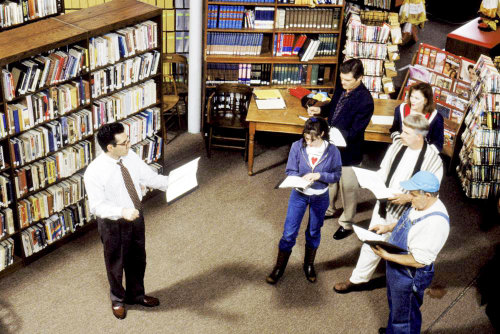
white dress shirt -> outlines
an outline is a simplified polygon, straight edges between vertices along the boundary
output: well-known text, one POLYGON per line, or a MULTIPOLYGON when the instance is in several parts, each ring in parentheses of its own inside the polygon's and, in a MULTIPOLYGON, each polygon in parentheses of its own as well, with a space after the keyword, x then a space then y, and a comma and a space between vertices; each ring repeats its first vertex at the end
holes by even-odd
MULTIPOLYGON (((126 188, 118 161, 107 154, 102 152, 97 158, 93 160, 87 168, 84 177, 84 181, 89 201, 90 211, 98 217, 112 220, 116 220, 122 218, 122 208, 135 208, 126 188)), ((141 160, 137 154, 130 150, 127 155, 120 158, 130 174, 134 184, 138 196, 142 201, 141 185, 161 190, 166 191, 168 184, 168 177, 155 173, 146 163, 141 160)))

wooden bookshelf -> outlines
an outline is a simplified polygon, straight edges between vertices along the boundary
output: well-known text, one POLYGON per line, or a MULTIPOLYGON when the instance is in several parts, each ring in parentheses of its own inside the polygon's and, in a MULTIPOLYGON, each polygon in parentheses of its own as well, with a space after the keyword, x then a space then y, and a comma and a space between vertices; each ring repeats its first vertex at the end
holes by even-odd
POLYGON ((204 0, 203 43, 204 50, 203 63, 202 86, 203 102, 209 94, 208 90, 213 89, 217 84, 208 83, 208 69, 211 64, 270 64, 269 86, 276 88, 284 88, 302 86, 309 89, 326 91, 330 92, 334 89, 336 82, 340 56, 340 49, 344 11, 344 4, 338 5, 324 4, 315 6, 314 9, 320 9, 339 10, 338 25, 337 29, 313 28, 279 28, 277 23, 278 19, 278 10, 287 10, 310 9, 307 5, 289 4, 282 4, 275 0, 271 3, 214 1, 204 0), (245 10, 253 10, 257 7, 273 8, 273 18, 272 29, 258 29, 244 28, 244 23, 242 29, 229 29, 209 27, 209 7, 213 5, 218 5, 219 11, 221 6, 243 6, 245 10), (305 34, 309 37, 319 34, 336 34, 338 38, 334 56, 321 56, 317 55, 311 60, 303 62, 298 55, 286 56, 277 56, 272 53, 279 33, 284 34, 295 34, 293 45, 297 42, 298 35, 305 34), (238 56, 207 54, 207 43, 209 33, 227 33, 231 34, 252 33, 263 33, 262 52, 258 55, 238 56), (309 83, 295 84, 281 84, 273 83, 273 75, 276 66, 281 64, 296 65, 326 65, 330 67, 330 75, 324 78, 324 83, 315 85, 309 83))
MULTIPOLYGON (((0 32, 1 32, 18 28, 24 25, 30 24, 51 17, 55 17, 64 13, 65 11, 65 7, 64 0, 42 0, 41 3, 43 5, 50 4, 53 10, 49 11, 49 6, 43 8, 48 10, 46 13, 43 13, 41 9, 36 10, 35 6, 30 8, 29 5, 30 2, 26 1, 22 1, 16 2, 16 6, 22 6, 26 5, 26 11, 22 8, 23 14, 23 22, 7 22, 7 14, 8 8, 3 8, 4 12, 2 16, 2 20, 0 22, 0 32), (30 17, 30 13, 34 14, 30 17)), ((6 5, 8 3, 3 3, 6 5)), ((37 6, 39 5, 37 2, 37 6)))
MULTIPOLYGON (((76 45, 85 48, 88 56, 91 38, 150 21, 156 23, 150 27, 156 28, 156 46, 144 51, 137 51, 133 56, 123 57, 114 63, 90 69, 89 65, 74 77, 69 79, 43 86, 27 93, 21 95, 16 89, 16 96, 10 100, 5 95, 4 87, 6 83, 2 74, 2 92, 0 102, 0 110, 5 116, 8 135, 0 139, 5 166, 0 170, 0 174, 8 178, 11 188, 8 206, 14 215, 14 232, 2 234, 0 242, 12 239, 14 243, 14 262, 0 272, 1 277, 33 261, 95 226, 95 220, 89 215, 82 183, 78 183, 78 176, 86 169, 85 162, 80 162, 72 175, 56 175, 55 183, 46 182, 37 189, 25 191, 17 196, 15 188, 15 175, 19 170, 39 164, 48 159, 56 159, 56 155, 61 154, 67 149, 78 148, 85 140, 90 143, 90 159, 95 158, 97 141, 95 136, 101 125, 105 123, 106 119, 96 122, 93 108, 98 101, 129 89, 137 88, 149 82, 151 86, 156 85, 156 100, 152 94, 149 105, 135 106, 134 111, 122 110, 120 115, 116 115, 116 121, 124 121, 136 116, 149 109, 156 108, 153 114, 157 116, 161 109, 162 77, 161 53, 162 41, 162 10, 154 6, 133 0, 116 0, 104 4, 57 17, 52 17, 0 33, 0 69, 10 71, 10 64, 26 60, 58 50, 67 50, 76 45), (45 224, 48 218, 42 218, 37 221, 30 221, 27 226, 21 227, 21 217, 17 207, 34 196, 40 195, 52 187, 67 184, 73 179, 78 192, 72 203, 65 198, 63 211, 76 210, 79 214, 81 224, 75 227, 73 233, 69 229, 63 234, 58 234, 53 242, 30 255, 26 254, 22 241, 24 232, 41 223, 45 224), (28 96, 59 87, 80 80, 86 81, 90 84, 87 98, 90 102, 82 103, 83 99, 78 99, 79 106, 60 115, 54 107, 54 119, 35 122, 34 126, 14 133, 8 114, 10 105, 22 102, 28 96), (54 150, 46 152, 43 156, 17 166, 13 160, 13 140, 50 123, 60 121, 77 115, 91 121, 85 125, 92 129, 92 134, 70 139, 54 150), (160 59, 156 71, 130 84, 123 82, 120 89, 114 88, 97 97, 93 97, 91 92, 93 87, 92 75, 111 66, 115 66, 128 59, 143 56, 150 52, 152 61, 156 54, 160 59), (83 109, 90 111, 82 114, 83 109)), ((154 136, 162 134, 162 128, 156 128, 153 137, 139 138, 137 143, 145 142, 149 138, 151 143, 160 145, 161 140, 156 141, 154 136)), ((161 154, 152 158, 153 162, 163 162, 161 154)), ((157 126, 163 126, 160 121, 157 126)), ((153 152, 159 152, 156 147, 153 152)))

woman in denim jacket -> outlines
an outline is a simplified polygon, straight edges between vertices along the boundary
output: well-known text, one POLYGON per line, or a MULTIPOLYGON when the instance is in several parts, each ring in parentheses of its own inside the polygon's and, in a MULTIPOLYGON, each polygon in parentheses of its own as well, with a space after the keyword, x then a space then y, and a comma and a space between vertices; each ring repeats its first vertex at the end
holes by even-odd
POLYGON ((306 239, 306 244, 304 262, 304 270, 307 280, 313 283, 317 281, 314 266, 314 261, 317 249, 320 243, 321 231, 329 201, 328 185, 339 181, 342 167, 340 153, 336 146, 329 142, 329 130, 327 122, 321 118, 312 117, 306 121, 303 133, 303 138, 293 143, 289 155, 286 170, 287 176, 299 176, 312 183, 304 189, 293 188, 291 193, 288 205, 287 215, 285 221, 283 235, 279 243, 279 251, 276 264, 273 270, 266 280, 269 284, 276 284, 283 274, 293 247, 295 244, 300 225, 308 205, 309 205, 309 222, 305 233, 306 239))

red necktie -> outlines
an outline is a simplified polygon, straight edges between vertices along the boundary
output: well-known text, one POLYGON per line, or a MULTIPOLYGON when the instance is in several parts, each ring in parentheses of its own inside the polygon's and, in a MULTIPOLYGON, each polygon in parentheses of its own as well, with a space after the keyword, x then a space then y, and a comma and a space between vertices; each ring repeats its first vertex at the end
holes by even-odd
POLYGON ((140 200, 134 185, 132 179, 128 170, 123 164, 121 160, 120 159, 117 163, 120 167, 122 175, 126 188, 133 203, 135 208, 140 211, 142 207, 142 204, 140 200))

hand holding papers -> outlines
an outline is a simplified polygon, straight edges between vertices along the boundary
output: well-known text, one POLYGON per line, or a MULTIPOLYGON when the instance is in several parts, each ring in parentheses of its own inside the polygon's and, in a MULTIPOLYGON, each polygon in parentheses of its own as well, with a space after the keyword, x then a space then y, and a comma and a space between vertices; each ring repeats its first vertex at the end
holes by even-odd
POLYGON ((199 157, 171 171, 169 175, 167 192, 166 193, 166 199, 168 203, 195 188, 198 184, 196 175, 198 167, 198 163, 200 158, 199 157))
POLYGON ((287 176, 283 182, 279 185, 279 188, 296 188, 305 189, 310 186, 313 182, 307 180, 299 176, 287 176))
POLYGON ((346 143, 341 133, 337 128, 333 127, 331 127, 329 132, 330 142, 331 143, 338 147, 346 147, 346 143))
POLYGON ((383 248, 390 253, 394 253, 405 252, 405 250, 393 244, 386 242, 383 236, 355 225, 353 224, 354 231, 360 240, 365 243, 372 246, 376 246, 377 245, 383 248))
POLYGON ((254 90, 253 92, 256 98, 256 102, 258 109, 285 109, 286 105, 284 100, 279 90, 275 89, 269 89, 265 90, 263 89, 261 90, 254 90))
POLYGON ((353 171, 354 171, 358 180, 359 185, 363 188, 367 188, 374 194, 377 199, 384 199, 393 197, 396 193, 400 193, 399 191, 391 189, 386 187, 384 182, 380 178, 376 172, 361 168, 353 167, 353 171))

